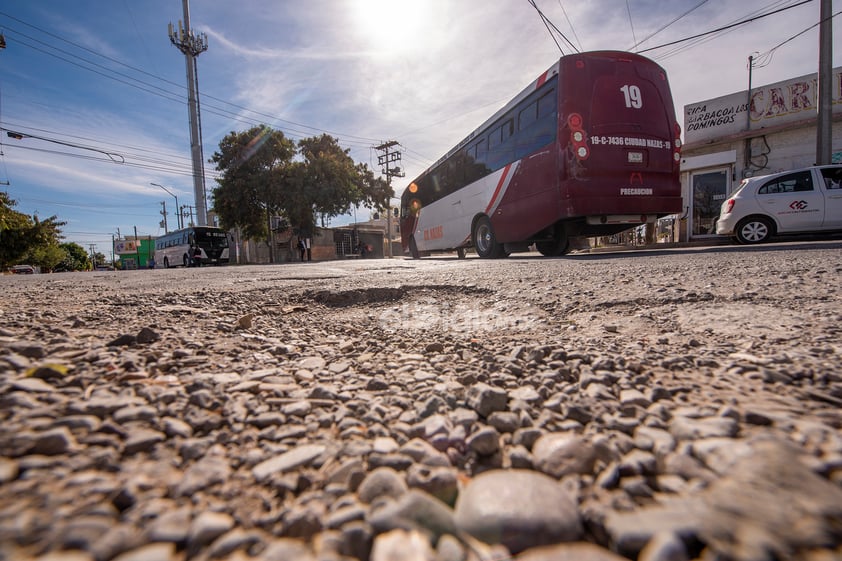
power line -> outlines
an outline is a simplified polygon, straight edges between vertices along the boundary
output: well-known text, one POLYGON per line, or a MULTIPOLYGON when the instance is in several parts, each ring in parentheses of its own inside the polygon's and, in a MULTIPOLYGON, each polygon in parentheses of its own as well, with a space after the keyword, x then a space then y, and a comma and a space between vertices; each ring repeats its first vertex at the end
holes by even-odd
POLYGON ((580 50, 582 50, 582 44, 576 32, 572 22, 563 5, 561 0, 557 0, 560 7, 564 15, 576 41, 580 50))
POLYGON ((116 163, 125 163, 125 160, 122 155, 112 152, 105 151, 98 148, 65 142, 55 139, 28 134, 23 134, 16 131, 12 131, 1 126, 0 127, 0 132, 6 132, 8 136, 19 140, 25 138, 31 138, 61 145, 82 150, 87 150, 101 153, 116 163))
POLYGON ((631 12, 629 2, 629 0, 626 0, 626 4, 628 17, 633 37, 633 42, 637 43, 631 12))
MULTIPOLYGON (((141 74, 173 86, 181 90, 186 90, 185 86, 153 74, 109 56, 100 53, 46 30, 3 12, 0 12, 0 16, 4 16, 10 19, 84 51, 107 60, 141 74)), ((357 143, 364 142, 368 144, 379 141, 377 139, 342 133, 287 120, 280 117, 257 111, 241 105, 218 98, 208 94, 202 94, 203 98, 210 99, 253 114, 269 118, 277 122, 284 123, 316 132, 330 134, 344 139, 346 143, 351 143, 346 139, 357 139, 357 143)), ((13 29, 13 32, 60 52, 61 52, 95 66, 109 71, 169 95, 178 96, 180 95, 119 72, 83 58, 64 51, 13 29)), ((26 46, 45 53, 85 69, 115 80, 117 79, 101 73, 30 45, 24 44, 26 46)), ((217 115, 238 119, 237 114, 218 106, 214 108, 223 113, 217 115)), ((150 93, 184 104, 184 100, 179 97, 169 98, 161 93, 145 90, 150 93)), ((295 131, 304 134, 312 134, 312 132, 295 131)), ((131 83, 122 82, 130 86, 137 87, 131 83)))
POLYGON ((803 0, 796 4, 743 20, 705 32, 681 39, 662 44, 657 46, 637 51, 638 54, 648 52, 670 46, 675 45, 717 33, 756 21, 763 18, 806 4, 813 0, 803 0))
MULTIPOLYGON (((752 64, 754 68, 761 68, 770 64, 775 51, 779 48, 814 28, 819 26, 824 20, 820 20, 820 21, 787 39, 763 53, 759 53, 757 57, 753 57, 752 64)), ((838 11, 827 19, 831 19, 831 20, 842 13, 842 11, 838 11)))
MULTIPOLYGON (((732 28, 703 37, 695 39, 685 44, 674 46, 665 52, 653 57, 656 60, 664 60, 695 47, 700 46, 730 32, 737 28, 732 28)), ((766 6, 744 15, 742 19, 758 16, 770 15, 770 11, 783 6, 789 8, 794 7, 793 2, 798 0, 778 0, 766 6)), ((729 23, 735 23, 742 20, 738 18, 729 23)))
MULTIPOLYGON (((109 159, 84 157, 90 159, 115 163, 132 167, 144 167, 161 171, 171 171, 175 173, 183 173, 193 170, 185 163, 181 163, 144 155, 125 153, 97 146, 85 145, 39 135, 18 132, 22 129, 11 130, 6 127, 0 126, 0 132, 6 131, 8 136, 19 140, 30 138, 76 149, 98 152, 104 155, 109 159), (127 161, 127 157, 132 157, 139 162, 127 161)), ((83 155, 70 152, 65 152, 54 150, 47 152, 63 155, 79 157, 83 155)), ((46 150, 33 147, 5 144, 7 146, 45 152, 46 150)))
MULTIPOLYGON (((92 156, 70 152, 25 146, 13 146, 14 149, 26 150, 36 152, 71 157, 84 160, 115 164, 113 160, 105 158, 99 158, 92 156)), ((179 171, 169 167, 138 163, 128 161, 119 163, 119 165, 132 168, 143 169, 151 171, 164 172, 174 175, 179 175, 188 177, 192 177, 192 169, 187 168, 183 171, 179 171)), ((222 175, 218 174, 212 178, 216 179, 222 175)), ((6 146, 12 146, 7 143, 6 146)))
POLYGON ((644 43, 656 35, 691 13, 709 1, 710 0, 701 0, 700 2, 665 25, 661 27, 654 32, 637 42, 628 50, 630 51, 634 49, 640 45, 640 44, 644 43))
POLYGON ((579 52, 575 45, 561 32, 536 4, 535 0, 527 0, 530 5, 536 10, 549 33, 562 55, 566 54, 556 38, 556 34, 566 42, 574 52, 579 52))
MULTIPOLYGON (((61 50, 12 29, 12 35, 20 35, 58 52, 59 54, 50 51, 17 39, 17 43, 24 46, 119 83, 132 87, 167 100, 182 104, 186 103, 179 93, 169 91, 150 83, 111 69, 105 66, 61 50), (86 64, 66 58, 70 56, 86 64), (94 66, 92 68, 84 64, 94 66)), ((203 107, 205 112, 252 126, 263 124, 261 120, 242 115, 214 104, 205 103, 203 107)), ((339 135, 342 134, 314 128, 313 131, 303 131, 288 127, 284 132, 291 137, 302 138, 316 131, 339 135)), ((220 100, 221 102, 255 114, 284 122, 288 122, 268 114, 258 112, 236 104, 220 100)), ((369 145, 374 139, 368 139, 366 142, 342 139, 345 144, 369 145)), ((204 93, 203 97, 211 99, 219 99, 204 93)), ((171 83, 163 78, 157 78, 165 82, 171 83)), ((299 125, 305 128, 313 128, 305 125, 299 125)))
MULTIPOLYGON (((54 135, 81 140, 93 142, 97 142, 97 139, 89 137, 34 127, 7 121, 4 124, 17 130, 21 129, 25 130, 54 135)), ((146 152, 165 155, 176 160, 182 160, 189 164, 189 159, 180 153, 171 152, 165 153, 156 148, 129 145, 116 142, 113 145, 120 148, 125 148, 142 152, 146 152)))

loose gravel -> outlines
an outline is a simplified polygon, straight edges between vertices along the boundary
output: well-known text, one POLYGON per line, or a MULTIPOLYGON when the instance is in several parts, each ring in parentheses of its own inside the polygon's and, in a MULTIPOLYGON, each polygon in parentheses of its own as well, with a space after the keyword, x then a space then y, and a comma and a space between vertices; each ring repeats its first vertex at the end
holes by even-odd
POLYGON ((96 561, 269 560, 572 560, 709 561, 822 560, 842 558, 842 244, 824 243, 539 259, 397 260, 0 278, 0 559, 96 561))

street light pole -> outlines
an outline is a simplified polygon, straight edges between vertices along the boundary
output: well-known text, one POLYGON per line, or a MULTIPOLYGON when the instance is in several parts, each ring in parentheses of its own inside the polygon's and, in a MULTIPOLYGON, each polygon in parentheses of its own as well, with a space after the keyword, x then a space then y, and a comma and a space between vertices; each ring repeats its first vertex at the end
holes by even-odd
MULTIPOLYGON (((177 196, 164 186, 157 183, 151 182, 150 185, 159 187, 175 198, 175 207, 178 212, 178 208, 179 209, 177 196)), ((181 218, 180 214, 177 214, 177 223, 179 230, 183 227, 181 218)))

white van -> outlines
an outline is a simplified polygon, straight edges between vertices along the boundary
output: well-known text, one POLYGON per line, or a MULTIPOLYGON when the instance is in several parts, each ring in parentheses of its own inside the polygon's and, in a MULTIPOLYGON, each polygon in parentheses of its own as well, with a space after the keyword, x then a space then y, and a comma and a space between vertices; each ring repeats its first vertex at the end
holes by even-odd
POLYGON ((842 230, 842 165, 816 166, 744 179, 737 190, 723 203, 716 226, 716 234, 733 236, 739 243, 748 244, 764 242, 776 234, 803 233, 842 230))

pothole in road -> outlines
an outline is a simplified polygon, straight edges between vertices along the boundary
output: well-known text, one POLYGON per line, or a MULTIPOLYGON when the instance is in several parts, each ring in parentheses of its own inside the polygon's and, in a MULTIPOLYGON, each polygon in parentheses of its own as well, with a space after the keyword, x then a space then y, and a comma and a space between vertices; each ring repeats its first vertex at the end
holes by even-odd
POLYGON ((473 296, 490 294, 492 291, 472 286, 436 285, 429 286, 411 286, 364 288, 336 291, 328 290, 308 291, 303 294, 303 298, 330 307, 341 308, 364 305, 399 302, 407 298, 414 299, 442 295, 468 295, 473 296))
POLYGON ((427 285, 384 288, 365 288, 337 291, 325 290, 309 291, 302 294, 302 299, 335 309, 333 316, 335 320, 374 321, 380 329, 390 332, 445 332, 467 334, 482 332, 504 333, 514 331, 525 331, 546 325, 547 313, 533 305, 498 294, 493 290, 472 286, 442 285, 427 285))

